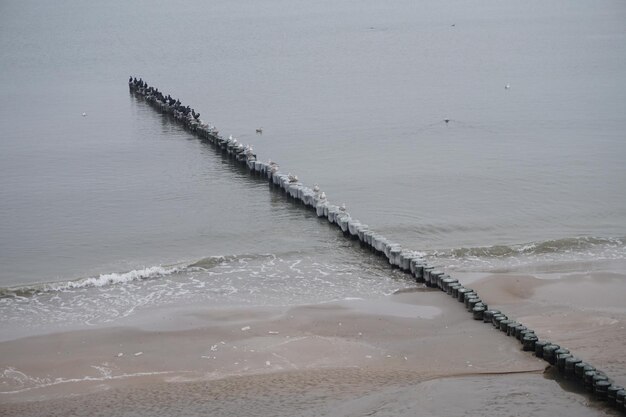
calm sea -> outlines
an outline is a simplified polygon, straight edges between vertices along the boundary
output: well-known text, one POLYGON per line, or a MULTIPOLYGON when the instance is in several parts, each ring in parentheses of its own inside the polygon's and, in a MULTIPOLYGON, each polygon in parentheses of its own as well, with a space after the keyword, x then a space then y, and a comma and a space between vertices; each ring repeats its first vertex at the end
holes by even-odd
POLYGON ((260 159, 279 161, 282 171, 296 173, 306 185, 319 184, 333 203, 345 203, 350 214, 406 248, 423 252, 429 261, 453 271, 536 271, 622 267, 626 254, 626 4, 622 1, 481 1, 274 1, 98 2, 25 0, 0 3, 0 226, 0 309, 4 338, 16 337, 24 327, 111 322, 129 317, 141 309, 196 302, 254 305, 289 304, 385 294, 412 283, 326 224, 249 175, 128 93, 128 76, 138 76, 199 111, 202 118, 253 146, 260 159))

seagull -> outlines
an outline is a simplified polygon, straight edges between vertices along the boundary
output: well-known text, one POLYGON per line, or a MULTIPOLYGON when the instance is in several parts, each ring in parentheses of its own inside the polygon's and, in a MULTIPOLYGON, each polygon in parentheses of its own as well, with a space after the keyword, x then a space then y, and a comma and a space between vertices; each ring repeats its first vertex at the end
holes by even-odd
POLYGON ((320 187, 316 184, 314 184, 313 190, 315 193, 319 193, 320 189, 320 187))
POLYGON ((87 113, 83 112, 82 115, 84 117, 88 116, 87 115, 87 113))
POLYGON ((346 211, 346 207, 345 203, 342 203, 342 204, 339 208, 340 211, 344 212, 346 211))
POLYGON ((506 84, 505 87, 505 89, 508 89, 506 90, 510 89, 510 84, 506 84))
POLYGON ((321 199, 319 200, 325 200, 326 198, 326 196, 325 192, 322 192, 319 198, 321 199))
POLYGON ((288 178, 289 182, 296 182, 298 181, 298 177, 295 175, 290 174, 292 173, 288 173, 288 178))

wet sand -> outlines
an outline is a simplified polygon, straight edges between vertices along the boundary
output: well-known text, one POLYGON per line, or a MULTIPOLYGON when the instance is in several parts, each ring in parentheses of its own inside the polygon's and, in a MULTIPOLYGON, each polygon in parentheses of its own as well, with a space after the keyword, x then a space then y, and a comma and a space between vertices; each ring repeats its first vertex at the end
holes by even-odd
MULTIPOLYGON (((462 305, 437 290, 418 289, 375 300, 357 300, 291 308, 215 309, 208 306, 189 306, 163 316, 154 313, 151 320, 138 321, 136 327, 94 329, 25 338, 0 343, 0 415, 258 415, 468 415, 616 415, 582 393, 566 391, 548 375, 543 375, 546 363, 521 350, 519 343, 481 322, 474 321, 462 305)), ((607 371, 619 384, 626 384, 624 309, 619 296, 626 276, 599 273, 548 280, 519 275, 465 276, 491 306, 499 307, 577 354, 607 371)))
POLYGON ((529 275, 492 275, 471 284, 492 307, 505 311, 507 315, 535 330, 540 338, 549 340, 569 349, 573 354, 603 370, 620 385, 626 386, 626 300, 626 274, 611 272, 604 272, 552 274, 537 277, 529 275))

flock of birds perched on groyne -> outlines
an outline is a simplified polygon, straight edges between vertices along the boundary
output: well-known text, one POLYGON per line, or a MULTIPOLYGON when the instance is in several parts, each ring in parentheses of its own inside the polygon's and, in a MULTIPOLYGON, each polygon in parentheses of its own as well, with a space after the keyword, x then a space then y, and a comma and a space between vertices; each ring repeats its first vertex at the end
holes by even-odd
POLYGON ((336 225, 348 237, 359 240, 363 246, 386 258, 390 264, 413 276, 418 283, 423 283, 429 287, 439 288, 453 298, 463 303, 474 319, 490 324, 507 335, 519 340, 524 351, 533 352, 538 358, 542 358, 557 369, 564 378, 578 382, 599 399, 606 400, 621 411, 625 410, 625 402, 626 392, 622 386, 617 385, 602 371, 574 356, 569 350, 547 340, 540 340, 535 331, 509 317, 499 310, 490 309, 485 301, 481 299, 476 291, 464 286, 456 279, 442 271, 428 265, 418 252, 407 250, 376 232, 367 225, 351 217, 344 204, 339 206, 331 203, 317 184, 311 188, 302 184, 296 175, 281 173, 278 163, 273 161, 263 162, 257 160, 257 156, 250 145, 244 145, 231 135, 225 139, 212 124, 204 122, 195 110, 168 95, 164 94, 141 79, 130 77, 129 88, 132 93, 144 99, 153 107, 171 116, 180 124, 200 138, 209 142, 232 157, 238 163, 247 166, 251 173, 266 178, 270 184, 281 188, 288 195, 305 206, 315 210, 318 217, 325 218, 332 224, 336 225))

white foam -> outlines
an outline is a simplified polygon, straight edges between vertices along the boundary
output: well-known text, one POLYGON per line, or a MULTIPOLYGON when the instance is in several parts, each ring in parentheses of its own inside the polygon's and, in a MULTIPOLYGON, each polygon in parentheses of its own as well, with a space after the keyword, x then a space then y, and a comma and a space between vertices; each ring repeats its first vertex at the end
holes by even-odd
POLYGON ((100 287, 146 279, 160 277, 170 275, 181 271, 180 267, 169 268, 158 266, 153 266, 147 268, 134 270, 124 273, 117 273, 103 274, 97 277, 91 277, 75 281, 71 281, 58 284, 50 284, 46 285, 46 290, 53 291, 59 291, 83 288, 92 287, 100 287))
POLYGON ((537 248, 537 245, 533 243, 529 243, 531 244, 528 244, 521 246, 518 250, 519 253, 523 253, 533 251, 537 248))
POLYGON ((319 257, 300 253, 275 254, 260 256, 231 257, 229 262, 207 261, 205 267, 179 265, 175 267, 152 267, 119 274, 110 274, 68 283, 50 283, 48 291, 43 290, 25 298, 7 297, 0 302, 0 315, 3 319, 0 329, 0 340, 11 334, 29 335, 65 329, 72 329, 115 322, 127 324, 137 319, 150 321, 150 309, 207 304, 225 306, 243 305, 248 306, 287 306, 317 303, 321 301, 340 300, 350 297, 366 298, 374 294, 390 294, 398 289, 413 286, 414 282, 400 272, 390 271, 383 262, 346 262, 346 255, 352 255, 352 248, 334 251, 329 262, 320 262, 319 257))

